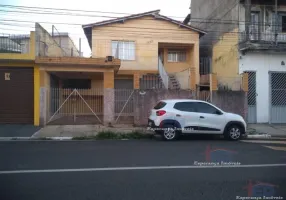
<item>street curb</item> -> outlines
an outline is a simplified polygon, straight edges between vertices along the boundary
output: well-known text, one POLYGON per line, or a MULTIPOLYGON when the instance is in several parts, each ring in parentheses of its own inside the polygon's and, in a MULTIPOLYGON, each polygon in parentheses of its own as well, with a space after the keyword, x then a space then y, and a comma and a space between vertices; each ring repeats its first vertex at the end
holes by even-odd
MULTIPOLYGON (((31 141, 71 141, 69 140, 78 141, 97 141, 95 140, 73 140, 73 137, 0 137, 0 141, 28 141, 26 140, 31 141)), ((286 137, 276 136, 272 136, 268 134, 257 134, 255 135, 247 135, 242 138, 245 139, 257 139, 264 140, 262 139, 269 140, 286 140, 286 137)), ((131 139, 118 139, 121 140, 133 140, 131 139)), ((132 139, 135 140, 137 139, 132 139)))
POLYGON ((0 137, 0 141, 3 140, 1 141, 5 140, 3 141, 8 140, 29 140, 32 138, 30 137, 0 137))
POLYGON ((33 137, 0 137, 0 141, 21 140, 33 140, 31 141, 35 140, 39 141, 52 140, 72 140, 73 137, 45 137, 41 138, 33 137))
POLYGON ((255 135, 247 135, 246 138, 252 138, 250 139, 257 138, 272 138, 272 136, 268 134, 257 134, 255 135))

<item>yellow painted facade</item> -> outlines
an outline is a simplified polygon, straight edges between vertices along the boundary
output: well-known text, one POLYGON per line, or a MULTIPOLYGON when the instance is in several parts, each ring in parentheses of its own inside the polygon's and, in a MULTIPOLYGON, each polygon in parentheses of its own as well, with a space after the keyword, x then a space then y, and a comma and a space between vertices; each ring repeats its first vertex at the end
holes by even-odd
POLYGON ((112 41, 131 41, 135 42, 135 60, 121 60, 121 65, 118 74, 139 73, 142 71, 150 71, 158 73, 158 49, 164 49, 164 66, 167 72, 171 73, 178 72, 191 67, 195 68, 197 74, 193 77, 197 77, 195 81, 197 84, 199 80, 199 33, 177 25, 167 21, 154 19, 153 17, 146 16, 141 18, 127 20, 123 23, 118 23, 102 26, 92 28, 92 56, 98 58, 112 55, 112 41), (169 49, 174 50, 181 49, 183 46, 187 51, 187 61, 183 63, 172 63, 167 61, 169 49))
POLYGON ((40 67, 36 66, 34 68, 34 124, 35 126, 39 126, 40 124, 40 93, 40 73, 39 68, 40 67))
POLYGON ((10 53, 0 53, 0 60, 2 60, 0 64, 0 67, 33 67, 34 69, 34 124, 35 126, 39 126, 39 116, 40 112, 39 109, 40 99, 39 101, 40 96, 39 92, 40 88, 40 78, 39 67, 35 65, 35 56, 36 52, 35 47, 35 32, 31 31, 30 34, 29 49, 29 53, 22 54, 10 53))
POLYGON ((218 42, 213 46, 212 67, 212 71, 217 77, 218 85, 227 86, 235 90, 239 88, 241 84, 240 80, 241 76, 239 73, 239 55, 237 43, 239 42, 238 29, 235 29, 230 32, 226 33, 222 35, 218 42))

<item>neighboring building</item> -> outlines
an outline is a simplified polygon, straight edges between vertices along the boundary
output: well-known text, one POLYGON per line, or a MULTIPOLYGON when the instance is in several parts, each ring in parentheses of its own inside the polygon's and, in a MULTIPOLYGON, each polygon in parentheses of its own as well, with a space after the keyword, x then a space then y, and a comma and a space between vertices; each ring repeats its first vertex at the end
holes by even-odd
POLYGON ((206 30, 208 34, 201 38, 200 42, 201 46, 200 52, 202 57, 209 57, 212 61, 208 68, 209 72, 216 74, 219 87, 224 88, 226 87, 232 90, 240 90, 242 86, 241 78, 241 74, 248 73, 248 123, 286 123, 286 29, 286 2, 282 0, 261 1, 255 0, 235 0, 231 1, 227 0, 216 1, 210 0, 192 0, 191 5, 192 11, 190 20, 192 25, 206 30))
MULTIPOLYGON (((8 36, 1 36, 0 39, 0 53, 23 53, 23 49, 21 45, 21 44, 18 43, 14 41, 13 40, 10 35, 6 35, 8 36)), ((26 47, 28 46, 30 45, 26 45, 26 47)))
MULTIPOLYGON (((61 123, 67 123, 71 115, 73 122, 75 115, 75 108, 78 115, 85 114, 94 116, 95 112, 106 113, 104 117, 110 117, 108 108, 110 107, 108 99, 112 99, 112 93, 106 93, 103 89, 108 87, 109 82, 114 83, 113 74, 120 68, 120 60, 116 59, 110 62, 105 58, 82 58, 77 55, 67 56, 66 49, 61 47, 58 43, 40 24, 36 23, 35 31, 32 31, 29 36, 13 36, 0 38, 1 47, 0 56, 0 94, 1 98, 0 109, 0 124, 33 124, 37 126, 46 124, 53 119, 63 119, 61 123), (91 93, 90 88, 98 83, 101 86, 97 93, 91 93), (74 105, 79 101, 73 101, 80 96, 85 105, 74 105), (84 89, 81 94, 73 92, 75 88, 80 88, 84 89), (96 106, 89 103, 91 99, 98 99, 96 106), (94 78, 91 82, 89 78, 94 78)), ((103 121, 110 120, 104 118, 103 121)))
POLYGON ((199 38, 205 34, 205 32, 192 26, 183 24, 183 23, 159 14, 160 10, 147 12, 90 24, 82 25, 92 51, 92 57, 98 57, 113 56, 122 60, 121 66, 119 71, 115 77, 115 88, 119 89, 124 88, 135 89, 139 88, 144 89, 160 88, 185 89, 195 89, 195 85, 199 80, 199 38))
MULTIPOLYGON (((67 56, 73 56, 77 57, 78 56, 82 57, 82 52, 80 52, 74 43, 74 42, 70 37, 68 33, 53 33, 51 34, 54 39, 60 46, 62 48, 65 50, 67 56)), ((80 43, 79 45, 81 45, 80 43)))
MULTIPOLYGON (((72 39, 70 37, 68 33, 62 32, 64 33, 49 33, 49 34, 53 39, 55 43, 54 45, 55 45, 62 49, 63 51, 63 55, 66 56, 78 57, 82 57, 82 52, 79 51, 77 47, 74 43, 72 39)), ((20 46, 21 52, 22 53, 28 53, 29 51, 30 35, 14 35, 8 37, 16 44, 20 46)), ((12 45, 12 42, 9 42, 10 45, 12 45)), ((1 39, 0 37, 0 41, 1 43, 1 39)))
MULTIPOLYGON (((39 108, 39 102, 37 101, 39 98, 39 87, 36 86, 39 84, 39 69, 35 65, 35 40, 30 40, 28 46, 29 52, 22 52, 22 48, 21 45, 13 41, 14 37, 10 37, 6 38, 0 38, 1 47, 0 48, 0 110, 0 124, 8 124, 12 123, 25 124, 32 124, 39 125, 38 120, 39 115, 34 112, 39 108)), ((34 38, 35 34, 34 32, 31 32, 29 37, 34 38)))

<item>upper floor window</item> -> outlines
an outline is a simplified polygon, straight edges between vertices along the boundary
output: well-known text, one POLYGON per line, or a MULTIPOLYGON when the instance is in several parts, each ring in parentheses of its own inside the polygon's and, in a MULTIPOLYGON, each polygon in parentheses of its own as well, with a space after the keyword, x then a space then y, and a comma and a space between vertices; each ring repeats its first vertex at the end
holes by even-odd
POLYGON ((135 60, 135 42, 131 41, 112 41, 112 56, 113 56, 122 60, 135 60))
POLYGON ((186 62, 186 51, 168 51, 168 62, 186 62))

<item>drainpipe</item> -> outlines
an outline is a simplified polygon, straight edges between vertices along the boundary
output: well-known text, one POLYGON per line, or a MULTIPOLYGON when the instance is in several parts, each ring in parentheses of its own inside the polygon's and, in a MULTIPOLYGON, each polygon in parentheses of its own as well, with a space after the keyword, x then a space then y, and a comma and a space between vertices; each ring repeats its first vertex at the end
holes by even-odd
POLYGON ((277 45, 278 44, 277 40, 278 34, 278 12, 277 14, 278 5, 277 0, 275 0, 275 44, 277 45))

